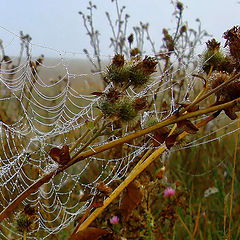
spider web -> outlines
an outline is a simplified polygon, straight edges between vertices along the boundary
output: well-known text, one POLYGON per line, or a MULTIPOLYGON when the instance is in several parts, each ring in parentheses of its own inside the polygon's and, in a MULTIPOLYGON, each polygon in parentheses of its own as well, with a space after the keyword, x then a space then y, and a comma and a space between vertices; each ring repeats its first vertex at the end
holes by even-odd
MULTIPOLYGON (((73 54, 57 51, 57 62, 49 63, 38 61, 31 54, 35 47, 40 47, 29 43, 29 49, 18 65, 12 66, 20 60, 14 57, 11 61, 1 61, 0 78, 0 106, 1 110, 0 133, 0 190, 1 194, 0 211, 4 210, 17 196, 45 174, 58 168, 58 164, 49 156, 49 151, 54 147, 62 148, 65 144, 71 148, 81 136, 85 128, 96 119, 99 113, 98 106, 100 97, 88 94, 92 91, 103 90, 101 83, 101 72, 95 73, 78 73, 71 69, 73 54), (38 64, 37 68, 32 63, 38 64)), ((150 147, 149 141, 154 137, 149 133, 149 140, 143 146, 127 143, 123 145, 132 149, 126 156, 117 158, 107 157, 103 155, 90 157, 52 178, 22 202, 22 206, 29 204, 37 209, 38 215, 36 227, 28 235, 28 239, 47 239, 51 235, 55 235, 70 225, 74 223, 75 219, 88 208, 92 200, 81 201, 81 197, 86 193, 96 194, 96 183, 101 180, 107 185, 116 180, 120 180, 127 174, 131 164, 150 147)), ((196 82, 192 76, 193 70, 186 73, 183 78, 179 74, 179 82, 174 81, 172 77, 188 67, 183 65, 181 70, 177 68, 162 82, 163 76, 158 73, 154 75, 150 84, 140 91, 131 88, 126 92, 131 98, 144 96, 154 100, 156 97, 169 96, 170 110, 161 110, 158 106, 158 102, 154 102, 152 109, 141 114, 140 119, 141 127, 145 128, 148 121, 153 117, 158 121, 160 121, 173 113, 177 108, 175 100, 180 81, 185 80, 186 88, 181 98, 186 100, 193 93, 196 82)), ((16 230, 13 224, 15 212, 0 224, 0 234, 5 239, 22 239, 22 234, 16 230)), ((185 148, 204 144, 215 139, 212 132, 200 138, 193 140, 184 146, 185 148), (205 138, 210 136, 210 140, 206 141, 205 138)), ((119 137, 112 134, 108 137, 101 137, 97 144, 93 143, 90 148, 101 145, 119 137)), ((74 150, 73 155, 84 145, 80 143, 79 147, 74 150)), ((128 125, 125 125, 125 132, 128 133, 128 125)), ((53 51, 50 49, 43 48, 43 51, 53 51)), ((232 134, 228 130, 225 134, 232 134)))

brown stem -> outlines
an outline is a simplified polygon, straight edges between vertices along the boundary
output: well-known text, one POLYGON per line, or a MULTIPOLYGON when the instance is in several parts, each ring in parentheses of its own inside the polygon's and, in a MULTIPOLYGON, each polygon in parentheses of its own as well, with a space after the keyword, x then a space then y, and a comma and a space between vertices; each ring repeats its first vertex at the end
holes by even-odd
POLYGON ((230 102, 210 107, 193 112, 187 113, 182 115, 178 117, 174 115, 163 121, 147 128, 139 131, 135 133, 133 133, 121 138, 108 143, 102 146, 95 147, 93 150, 91 149, 81 153, 74 159, 73 159, 67 164, 61 168, 58 169, 57 172, 55 170, 44 176, 36 182, 34 183, 21 194, 5 209, 0 213, 0 222, 5 218, 26 198, 33 192, 45 183, 49 181, 53 176, 63 171, 74 164, 84 159, 102 152, 110 149, 119 145, 120 144, 125 143, 133 139, 137 138, 154 131, 162 127, 172 124, 176 123, 183 120, 214 112, 221 110, 225 108, 230 107, 237 103, 240 99, 240 97, 230 102))
POLYGON ((8 207, 3 210, 0 215, 0 222, 10 214, 19 204, 33 192, 43 185, 43 184, 47 182, 55 175, 56 171, 53 171, 46 175, 45 175, 30 186, 23 192, 12 202, 8 205, 8 207))
MULTIPOLYGON (((162 146, 157 149, 148 157, 147 157, 145 161, 141 162, 141 164, 137 164, 127 177, 111 194, 104 202, 102 207, 96 209, 78 228, 76 232, 83 230, 89 226, 98 216, 116 197, 118 197, 121 192, 143 171, 154 161, 167 149, 166 146, 162 146)), ((197 124, 195 125, 198 127, 205 125, 219 115, 214 114, 205 119, 197 124)), ((185 132, 181 134, 178 136, 179 140, 184 137, 189 133, 185 132)), ((149 152, 148 150, 147 155, 149 152)), ((145 160, 144 156, 143 157, 145 160)))

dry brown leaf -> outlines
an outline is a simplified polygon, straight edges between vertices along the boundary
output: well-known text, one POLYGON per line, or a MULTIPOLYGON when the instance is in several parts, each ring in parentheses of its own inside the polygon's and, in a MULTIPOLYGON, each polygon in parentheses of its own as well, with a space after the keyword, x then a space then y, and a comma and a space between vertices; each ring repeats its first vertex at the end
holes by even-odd
POLYGON ((126 189, 126 190, 123 195, 121 202, 120 208, 122 212, 122 215, 125 219, 127 221, 131 213, 139 204, 142 200, 143 196, 143 191, 141 186, 139 182, 135 180, 136 181, 131 182, 126 189))
POLYGON ((183 120, 177 123, 177 127, 179 128, 183 127, 183 131, 187 131, 185 132, 192 134, 196 134, 196 133, 199 129, 189 120, 183 120))
POLYGON ((166 147, 169 149, 176 143, 178 135, 177 134, 173 134, 173 135, 168 136, 165 141, 166 147))
POLYGON ((69 148, 67 145, 64 145, 61 149, 57 148, 53 148, 50 150, 49 154, 53 160, 60 164, 60 165, 64 165, 68 162, 70 161, 70 157, 69 148))
POLYGON ((154 145, 157 146, 158 146, 163 143, 170 132, 170 131, 167 127, 163 127, 154 131, 154 145))
POLYGON ((109 195, 112 191, 113 190, 102 181, 101 181, 96 184, 96 188, 104 195, 109 195))
POLYGON ((71 240, 97 240, 102 236, 105 234, 110 233, 110 231, 106 229, 97 228, 93 227, 89 227, 83 230, 78 232, 72 236, 71 240))

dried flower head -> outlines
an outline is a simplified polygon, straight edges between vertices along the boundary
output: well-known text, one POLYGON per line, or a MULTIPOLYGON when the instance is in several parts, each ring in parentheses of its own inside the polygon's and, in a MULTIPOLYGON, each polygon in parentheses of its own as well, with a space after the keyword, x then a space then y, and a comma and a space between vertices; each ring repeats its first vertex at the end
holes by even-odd
POLYGON ((134 39, 134 35, 132 34, 130 34, 128 38, 128 41, 131 47, 131 43, 132 44, 134 39))
MULTIPOLYGON (((219 89, 215 94, 217 99, 216 100, 217 103, 223 103, 231 101, 240 97, 240 79, 238 79, 234 81, 219 89)), ((217 87, 223 83, 229 81, 230 79, 230 75, 226 73, 219 72, 215 72, 217 73, 212 74, 210 85, 212 89, 216 88, 217 87)), ((235 106, 224 109, 225 112, 228 117, 233 120, 237 118, 236 112, 240 111, 240 107, 237 105, 233 105, 235 106)))
POLYGON ((121 95, 121 93, 116 89, 112 87, 111 87, 106 94, 107 101, 108 99, 110 102, 114 102, 118 100, 121 95))
POLYGON ((113 64, 117 67, 122 67, 123 66, 125 62, 124 55, 120 54, 116 54, 113 58, 112 60, 112 64, 113 64))
POLYGON ((183 25, 180 30, 180 34, 182 35, 183 33, 187 31, 187 26, 185 25, 183 25))
MULTIPOLYGON (((217 101, 226 102, 233 100, 240 97, 240 79, 236 80, 223 87, 215 93, 216 97, 217 97, 217 101)), ((229 74, 222 72, 216 72, 213 74, 212 75, 210 83, 211 88, 213 89, 217 87, 223 83, 229 80, 231 76, 229 74)))
POLYGON ((174 50, 174 41, 172 37, 169 33, 167 29, 164 28, 163 31, 164 36, 163 40, 165 41, 166 45, 167 48, 169 52, 173 52, 174 50))
POLYGON ((131 50, 130 53, 131 57, 134 57, 140 54, 142 52, 138 49, 140 48, 135 48, 131 50))
POLYGON ((177 3, 177 9, 179 9, 179 11, 183 11, 183 3, 179 1, 177 3))
POLYGON ((225 46, 229 46, 231 56, 239 63, 240 59, 240 26, 235 26, 229 30, 225 32, 223 36, 226 40, 225 46))
POLYGON ((18 214, 16 220, 16 227, 18 231, 22 233, 26 232, 30 232, 31 231, 35 228, 37 216, 36 211, 34 208, 29 205, 26 205, 23 211, 18 214))
POLYGON ((99 107, 100 109, 106 117, 110 118, 113 120, 119 120, 123 122, 127 122, 132 120, 137 116, 137 112, 135 108, 135 106, 131 99, 124 97, 125 98, 121 98, 114 102, 110 102, 108 99, 104 98, 100 103, 99 107))
POLYGON ((167 198, 174 196, 175 192, 175 189, 174 189, 170 187, 164 190, 164 197, 167 198))
POLYGON ((207 42, 206 43, 208 50, 214 52, 212 53, 219 51, 220 49, 220 42, 217 42, 216 39, 212 38, 214 39, 210 40, 207 42))

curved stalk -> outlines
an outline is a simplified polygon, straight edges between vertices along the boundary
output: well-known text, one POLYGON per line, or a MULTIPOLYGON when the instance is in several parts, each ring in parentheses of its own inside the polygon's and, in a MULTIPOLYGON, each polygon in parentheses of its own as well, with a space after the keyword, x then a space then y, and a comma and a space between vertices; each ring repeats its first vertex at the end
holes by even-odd
POLYGON ((238 98, 233 101, 215 106, 210 107, 193 112, 182 114, 184 115, 178 116, 174 115, 163 121, 147 128, 139 131, 135 133, 133 133, 121 138, 105 144, 86 151, 79 154, 76 158, 72 159, 69 163, 64 166, 45 175, 30 186, 22 193, 12 202, 0 213, 0 222, 10 214, 20 203, 32 193, 45 183, 47 182, 54 176, 75 164, 76 163, 84 159, 115 147, 123 143, 125 143, 131 140, 152 132, 162 127, 176 123, 183 120, 192 118, 206 114, 214 112, 230 107, 234 106, 240 99, 238 98))

